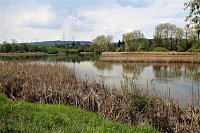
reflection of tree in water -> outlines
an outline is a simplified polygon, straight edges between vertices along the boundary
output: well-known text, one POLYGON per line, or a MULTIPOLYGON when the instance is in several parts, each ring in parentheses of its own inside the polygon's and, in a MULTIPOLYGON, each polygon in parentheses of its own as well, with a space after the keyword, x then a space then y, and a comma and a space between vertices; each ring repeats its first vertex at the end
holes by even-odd
POLYGON ((136 76, 139 76, 143 71, 146 66, 147 65, 136 63, 133 63, 129 64, 122 64, 123 70, 123 72, 128 74, 132 74, 136 76))
POLYGON ((107 62, 102 62, 97 60, 93 62, 93 66, 100 70, 112 70, 113 69, 112 64, 107 62))
POLYGON ((165 80, 173 78, 187 78, 195 80, 200 80, 200 66, 196 64, 153 64, 154 77, 157 78, 164 78, 165 80))
POLYGON ((184 70, 184 77, 188 77, 188 78, 200 81, 200 65, 190 64, 192 65, 185 66, 183 70, 184 70))

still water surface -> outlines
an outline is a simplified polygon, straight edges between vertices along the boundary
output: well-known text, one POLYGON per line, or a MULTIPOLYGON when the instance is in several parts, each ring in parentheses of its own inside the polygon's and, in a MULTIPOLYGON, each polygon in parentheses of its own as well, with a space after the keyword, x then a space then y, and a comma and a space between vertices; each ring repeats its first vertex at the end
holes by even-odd
POLYGON ((20 59, 44 62, 49 61, 55 62, 60 62, 74 69, 77 75, 81 78, 85 80, 90 80, 88 81, 96 80, 100 82, 104 82, 107 86, 114 87, 120 90, 121 84, 124 80, 124 75, 130 78, 137 78, 137 82, 142 86, 146 87, 150 82, 155 89, 159 95, 165 97, 168 93, 170 89, 170 96, 174 98, 179 100, 182 104, 186 105, 191 98, 192 94, 197 94, 200 90, 200 64, 176 64, 144 63, 114 63, 102 62, 98 61, 96 57, 87 56, 70 55, 66 56, 52 56, 30 57, 17 57, 13 58, 9 57, 1 57, 0 60, 16 60, 20 59))

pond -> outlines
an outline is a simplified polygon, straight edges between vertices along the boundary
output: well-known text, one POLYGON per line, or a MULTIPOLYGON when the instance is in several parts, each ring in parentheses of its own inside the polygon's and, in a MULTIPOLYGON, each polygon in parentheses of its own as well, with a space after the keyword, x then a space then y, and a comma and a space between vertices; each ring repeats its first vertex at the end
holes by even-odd
MULTIPOLYGON (((193 95, 199 94, 200 88, 200 64, 177 64, 145 63, 114 63, 104 62, 98 61, 98 57, 91 56, 89 55, 85 56, 75 55, 67 55, 65 56, 48 56, 26 57, 0 57, 0 60, 27 60, 44 62, 49 61, 55 62, 60 62, 70 67, 75 70, 76 74, 81 78, 85 80, 90 80, 88 81, 96 80, 99 82, 104 82, 106 85, 116 89, 120 89, 122 84, 126 78, 132 79, 140 86, 146 87, 151 85, 151 87, 155 89, 158 94, 163 97, 172 97, 178 100, 181 104, 186 105, 193 95)), ((200 100, 200 99, 196 97, 198 105, 200 100)))

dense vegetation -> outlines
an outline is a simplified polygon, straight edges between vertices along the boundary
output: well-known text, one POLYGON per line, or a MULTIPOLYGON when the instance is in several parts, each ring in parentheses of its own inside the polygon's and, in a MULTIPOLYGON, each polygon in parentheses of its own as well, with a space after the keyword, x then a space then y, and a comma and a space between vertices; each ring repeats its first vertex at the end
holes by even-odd
MULTIPOLYGON (((28 62, 5 62, 0 65, 0 93, 6 94, 9 98, 16 99, 21 99, 29 102, 40 103, 73 105, 92 112, 97 112, 101 117, 106 118, 124 123, 129 123, 133 125, 146 126, 153 126, 165 132, 189 132, 187 131, 200 132, 200 121, 199 107, 194 105, 195 99, 186 107, 182 107, 171 98, 169 93, 168 96, 167 101, 164 101, 158 97, 153 90, 151 82, 144 88, 137 84, 134 77, 132 79, 128 78, 124 74, 124 81, 122 84, 120 91, 108 87, 103 83, 97 83, 96 81, 90 82, 78 79, 74 73, 74 71, 61 64, 28 62)), ((19 119, 23 120, 22 117, 18 117, 19 119)))
POLYGON ((67 54, 71 53, 75 54, 73 53, 87 52, 91 51, 89 45, 80 45, 79 43, 69 44, 53 44, 55 45, 49 44, 31 44, 19 43, 19 44, 14 41, 12 41, 12 43, 5 42, 1 45, 0 46, 0 53, 11 53, 9 52, 16 53, 33 52, 44 52, 50 54, 54 54, 63 53, 67 54))
POLYGON ((139 30, 135 30, 131 32, 124 33, 122 37, 122 42, 121 40, 116 44, 117 43, 112 43, 112 36, 107 36, 107 37, 103 35, 97 37, 93 40, 92 47, 93 51, 98 52, 110 52, 108 51, 117 52, 128 52, 135 51, 139 52, 144 51, 154 51, 159 52, 174 51, 183 52, 187 51, 194 52, 200 52, 200 45, 199 40, 198 33, 195 27, 191 27, 187 26, 184 29, 180 28, 173 24, 167 23, 162 23, 158 25, 156 25, 153 39, 146 39, 143 33, 139 30))
POLYGON ((43 132, 99 132, 113 132, 111 133, 118 132, 136 132, 155 133, 156 130, 149 128, 137 128, 130 125, 114 122, 101 118, 96 114, 84 111, 84 110, 72 106, 54 105, 34 104, 21 101, 13 101, 9 99, 2 95, 0 95, 0 132, 36 132, 34 133, 43 132))

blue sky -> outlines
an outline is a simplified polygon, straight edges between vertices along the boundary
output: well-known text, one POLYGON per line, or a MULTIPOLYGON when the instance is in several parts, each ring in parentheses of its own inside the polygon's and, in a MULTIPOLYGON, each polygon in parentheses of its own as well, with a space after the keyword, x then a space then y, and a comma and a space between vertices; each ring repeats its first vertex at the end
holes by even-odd
POLYGON ((75 40, 93 40, 96 36, 104 34, 105 35, 113 35, 115 42, 122 38, 122 34, 135 30, 140 30, 144 33, 146 38, 152 38, 155 26, 156 25, 162 23, 172 23, 177 25, 177 27, 184 27, 186 23, 184 21, 187 12, 183 10, 184 4, 187 0, 0 0, 0 40, 1 42, 5 40, 10 41, 11 39, 15 39, 19 42, 23 41, 26 42, 35 41, 37 38, 39 41, 52 40, 61 40, 64 33, 66 40, 72 40, 72 36, 75 36, 75 40))

